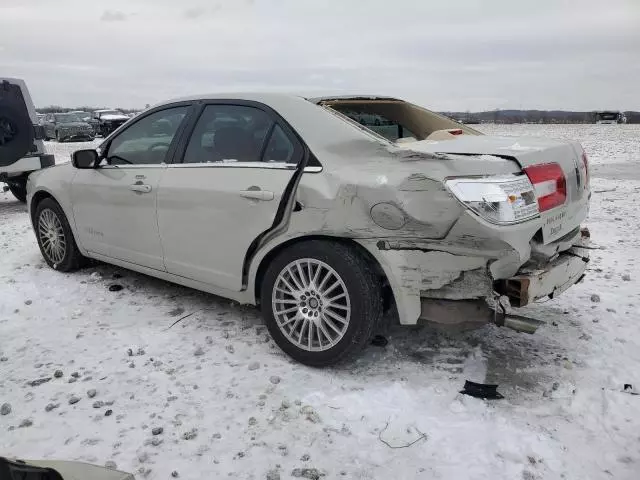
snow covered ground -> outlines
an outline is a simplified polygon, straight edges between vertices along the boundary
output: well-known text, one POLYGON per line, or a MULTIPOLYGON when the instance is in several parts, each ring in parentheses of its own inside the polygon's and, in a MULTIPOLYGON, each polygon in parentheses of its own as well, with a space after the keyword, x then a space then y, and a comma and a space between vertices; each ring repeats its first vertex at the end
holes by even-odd
MULTIPOLYGON (((577 138, 587 148, 592 164, 593 203, 588 223, 595 247, 587 278, 558 299, 537 305, 528 312, 549 323, 532 336, 490 326, 468 333, 435 332, 431 329, 393 329, 386 348, 371 346, 355 364, 319 371, 291 362, 271 341, 256 311, 221 299, 103 264, 70 275, 49 270, 40 256, 25 208, 8 193, 0 196, 0 405, 10 403, 11 412, 0 416, 0 456, 73 459, 96 463, 115 462, 119 469, 136 473, 136 478, 167 479, 175 470, 181 478, 286 479, 298 474, 314 479, 314 468, 326 478, 373 479, 638 479, 640 468, 640 397, 622 391, 626 382, 640 390, 640 169, 640 126, 588 126, 479 126, 486 133, 577 138), (505 400, 487 402, 458 394, 467 378, 498 383, 505 400), (107 290, 115 282, 125 287, 117 293, 107 290), (175 320, 193 314, 172 327, 175 320)), ((84 145, 51 143, 47 147, 65 162, 71 150, 84 145)))

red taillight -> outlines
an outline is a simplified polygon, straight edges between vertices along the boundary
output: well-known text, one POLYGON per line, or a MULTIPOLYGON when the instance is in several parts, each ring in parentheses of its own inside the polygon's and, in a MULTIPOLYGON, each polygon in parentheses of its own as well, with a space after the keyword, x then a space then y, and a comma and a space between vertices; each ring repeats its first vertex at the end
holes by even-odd
POLYGON ((461 129, 449 129, 448 132, 452 135, 459 135, 463 134, 463 130, 461 129))
POLYGON ((540 212, 543 212, 562 205, 566 202, 567 193, 566 184, 566 178, 562 169, 558 163, 550 163, 531 166, 524 169, 534 187, 540 212))
POLYGON ((583 152, 582 157, 582 161, 584 166, 585 172, 585 187, 588 187, 589 183, 589 165, 588 158, 585 152, 583 152))

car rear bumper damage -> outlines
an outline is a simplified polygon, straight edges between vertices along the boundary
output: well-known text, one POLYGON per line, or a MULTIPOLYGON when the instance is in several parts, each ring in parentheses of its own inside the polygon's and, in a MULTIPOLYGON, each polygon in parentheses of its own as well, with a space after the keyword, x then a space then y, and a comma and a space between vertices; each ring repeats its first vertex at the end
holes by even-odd
POLYGON ((522 307, 546 297, 555 298, 571 286, 581 281, 584 276, 589 258, 589 252, 586 248, 589 241, 589 233, 586 228, 581 230, 580 240, 570 249, 560 253, 545 268, 532 270, 525 269, 517 275, 511 278, 495 282, 495 292, 508 297, 511 307, 522 307))
MULTIPOLYGON (((557 253, 541 266, 539 260, 535 269, 528 260, 512 275, 497 279, 492 273, 491 263, 499 260, 493 253, 477 251, 475 256, 426 249, 393 247, 393 242, 359 242, 375 255, 379 260, 393 292, 401 324, 412 324, 427 322, 451 325, 496 323, 522 331, 533 332, 541 322, 507 313, 508 307, 521 307, 546 297, 555 298, 584 277, 589 257, 589 234, 587 229, 582 229, 572 241, 570 248, 557 253)), ((514 255, 506 250, 505 255, 514 255)))

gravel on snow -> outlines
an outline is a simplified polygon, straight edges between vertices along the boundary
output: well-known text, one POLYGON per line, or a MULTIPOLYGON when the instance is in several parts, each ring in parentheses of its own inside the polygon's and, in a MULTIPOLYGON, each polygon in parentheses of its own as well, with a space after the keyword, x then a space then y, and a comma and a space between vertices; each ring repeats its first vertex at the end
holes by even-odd
MULTIPOLYGON (((47 268, 38 250, 25 207, 8 194, 0 193, 0 285, 0 454, 7 456, 80 460, 117 468, 147 479, 184 478, 354 478, 635 479, 640 461, 640 397, 622 391, 624 383, 640 386, 640 263, 640 126, 483 125, 478 128, 494 134, 575 138, 585 145, 592 164, 593 203, 588 223, 594 247, 586 279, 558 298, 526 310, 548 324, 531 336, 491 326, 465 333, 393 328, 386 348, 371 347, 352 365, 323 370, 310 369, 289 360, 265 335, 258 312, 209 295, 106 265, 97 265, 69 275, 47 268), (505 401, 487 402, 458 394, 468 377, 498 384, 505 401), (61 372, 76 372, 84 383, 67 383, 61 372), (126 288, 111 293, 108 288, 115 277, 126 288), (427 437, 407 448, 388 448, 410 444, 420 431, 427 437), (168 330, 182 312, 196 312, 168 330), (96 390, 102 400, 87 400, 96 390)), ((59 162, 68 161, 70 152, 88 144, 46 144, 59 162)))

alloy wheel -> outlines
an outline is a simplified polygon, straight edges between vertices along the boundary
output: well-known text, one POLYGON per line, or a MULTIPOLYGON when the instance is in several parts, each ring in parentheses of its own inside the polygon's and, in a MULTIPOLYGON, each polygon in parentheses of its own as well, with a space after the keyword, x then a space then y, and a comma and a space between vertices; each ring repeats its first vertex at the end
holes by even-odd
POLYGON ((38 221, 38 233, 42 247, 43 252, 52 263, 57 264, 62 262, 65 256, 67 248, 67 244, 62 224, 57 214, 52 210, 47 208, 41 211, 38 221))
POLYGON ((310 258, 302 258, 289 263, 280 273, 275 282, 272 293, 272 310, 279 329, 289 341, 299 348, 308 351, 325 351, 335 346, 344 336, 348 328, 351 315, 351 303, 348 290, 340 275, 329 265, 319 260, 310 258))

